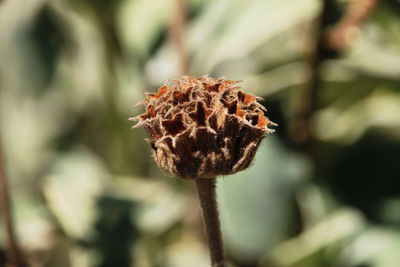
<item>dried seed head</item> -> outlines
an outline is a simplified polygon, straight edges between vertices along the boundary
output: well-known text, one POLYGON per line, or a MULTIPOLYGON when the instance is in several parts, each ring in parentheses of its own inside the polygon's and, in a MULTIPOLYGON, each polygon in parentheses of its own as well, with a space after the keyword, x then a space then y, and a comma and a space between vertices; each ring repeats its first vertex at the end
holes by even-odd
POLYGON ((208 178, 235 173, 248 167, 254 157, 256 151, 265 133, 274 132, 267 126, 274 125, 263 113, 264 107, 257 102, 258 97, 241 92, 236 82, 221 78, 216 80, 208 77, 185 77, 165 84, 154 94, 147 93, 146 98, 143 102, 147 111, 140 116, 130 119, 140 121, 133 127, 143 127, 150 136, 150 143, 153 149, 153 155, 158 166, 176 176, 186 179, 208 178))

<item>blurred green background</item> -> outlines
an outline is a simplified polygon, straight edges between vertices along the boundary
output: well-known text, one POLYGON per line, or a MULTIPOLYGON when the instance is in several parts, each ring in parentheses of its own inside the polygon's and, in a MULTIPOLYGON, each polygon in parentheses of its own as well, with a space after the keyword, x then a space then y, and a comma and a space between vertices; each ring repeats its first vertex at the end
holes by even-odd
MULTIPOLYGON (((0 4, 0 92, 1 130, 6 170, 10 183, 17 234, 24 252, 34 267, 126 267, 204 267, 210 264, 198 205, 192 182, 178 180, 159 170, 153 162, 143 129, 132 130, 127 118, 142 113, 142 108, 133 106, 144 98, 144 91, 154 91, 167 80, 180 75, 180 54, 187 53, 190 75, 205 75, 240 80, 244 91, 264 97, 270 120, 279 124, 278 130, 263 141, 253 164, 248 170, 217 180, 224 238, 231 267, 400 267, 400 1, 382 0, 345 49, 324 55, 320 68, 316 106, 311 115, 312 151, 298 145, 289 130, 294 120, 298 93, 306 88, 310 75, 308 56, 313 48, 314 28, 323 1, 311 0, 185 0, 187 21, 184 30, 185 52, 175 49, 172 32, 177 14, 174 0, 2 0, 0 4)), ((349 1, 331 0, 327 30, 344 14, 349 1)), ((0 229, 0 266, 4 261, 4 230, 0 229)))

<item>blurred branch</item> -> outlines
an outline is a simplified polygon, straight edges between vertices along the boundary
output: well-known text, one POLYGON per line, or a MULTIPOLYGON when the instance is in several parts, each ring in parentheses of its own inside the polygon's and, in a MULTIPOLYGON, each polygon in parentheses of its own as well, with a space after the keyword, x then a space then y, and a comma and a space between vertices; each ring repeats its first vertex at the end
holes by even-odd
POLYGON ((6 267, 25 267, 27 266, 25 262, 22 257, 17 240, 15 233, 11 211, 11 202, 5 168, 4 165, 4 159, 2 145, 2 137, 0 131, 0 210, 1 216, 4 222, 4 226, 6 238, 6 267))
POLYGON ((312 154, 313 138, 311 131, 312 123, 312 117, 317 107, 317 92, 321 82, 321 63, 326 59, 332 56, 334 52, 344 48, 353 38, 354 34, 373 11, 378 0, 354 0, 349 6, 342 18, 331 31, 327 33, 326 29, 331 22, 330 17, 331 8, 333 4, 333 0, 322 0, 322 5, 321 12, 315 23, 315 34, 312 41, 312 51, 309 57, 310 76, 304 87, 299 93, 297 106, 295 107, 293 119, 290 125, 289 132, 290 139, 296 144, 305 149, 312 154))
POLYGON ((349 5, 344 15, 338 24, 327 34, 326 39, 326 44, 330 49, 335 50, 339 50, 343 48, 350 43, 358 32, 361 26, 373 12, 377 4, 378 0, 354 0, 349 5))
POLYGON ((175 6, 174 11, 172 15, 172 19, 169 30, 169 40, 172 46, 176 51, 179 58, 179 75, 187 75, 189 70, 188 69, 188 61, 186 48, 185 41, 186 15, 186 9, 185 0, 172 0, 175 2, 175 6))
POLYGON ((324 45, 324 31, 329 22, 328 15, 329 14, 330 0, 322 0, 322 7, 321 12, 315 23, 315 34, 311 44, 313 48, 309 58, 310 75, 308 80, 302 89, 299 93, 297 105, 294 111, 294 115, 290 125, 289 132, 290 138, 297 144, 309 150, 312 142, 311 128, 312 116, 316 108, 316 104, 317 90, 320 85, 320 66, 323 60, 325 59, 327 52, 324 45))

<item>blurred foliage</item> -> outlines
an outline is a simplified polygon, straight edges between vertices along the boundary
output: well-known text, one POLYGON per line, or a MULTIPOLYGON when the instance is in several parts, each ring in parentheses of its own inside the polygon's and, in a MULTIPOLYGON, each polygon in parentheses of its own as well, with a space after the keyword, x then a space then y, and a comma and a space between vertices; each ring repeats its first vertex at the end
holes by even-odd
MULTIPOLYGON (((133 106, 142 99, 144 91, 153 91, 165 81, 179 75, 179 53, 170 45, 169 28, 175 12, 173 0, 68 1, 64 0, 2 0, 0 6, 0 110, 6 169, 10 180, 19 239, 33 267, 139 266, 176 267, 208 267, 208 259, 198 204, 191 183, 167 177, 153 164, 143 130, 131 130, 127 118, 142 111, 133 106)), ((264 140, 251 168, 235 175, 219 179, 219 196, 224 237, 231 266, 306 267, 334 266, 349 267, 394 267, 400 262, 400 166, 400 2, 393 0, 382 0, 373 14, 363 26, 350 46, 326 59, 321 68, 321 85, 318 91, 317 110, 313 116, 312 126, 316 141, 317 159, 293 145, 287 133, 287 127, 292 119, 295 92, 302 89, 309 76, 307 56, 311 48, 312 26, 322 5, 316 0, 186 0, 188 17, 185 34, 191 75, 225 76, 234 80, 242 80, 243 90, 265 97, 270 119, 279 124, 277 132, 264 140)), ((348 0, 331 1, 330 21, 338 21, 348 4, 348 0)), ((4 234, 0 230, 0 265, 3 260, 4 234)))

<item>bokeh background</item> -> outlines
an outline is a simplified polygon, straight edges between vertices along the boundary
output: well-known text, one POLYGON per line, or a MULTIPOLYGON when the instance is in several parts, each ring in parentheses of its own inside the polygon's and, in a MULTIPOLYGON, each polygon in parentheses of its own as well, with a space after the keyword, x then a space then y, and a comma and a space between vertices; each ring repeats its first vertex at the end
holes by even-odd
MULTIPOLYGON (((132 123, 126 120, 143 112, 141 107, 134 107, 144 96, 145 91, 153 92, 168 79, 173 79, 184 73, 197 76, 204 75, 240 80, 244 91, 262 96, 270 119, 279 124, 276 132, 263 141, 252 167, 244 172, 217 180, 224 238, 231 267, 400 267, 400 2, 396 0, 367 1, 363 0, 186 0, 2 0, 0 4, 0 99, 3 166, 9 182, 15 226, 23 252, 33 267, 154 267, 202 267, 210 265, 195 191, 191 182, 178 180, 159 170, 153 163, 143 129, 131 129, 132 123)), ((0 228, 0 266, 4 265, 5 232, 0 228)))

